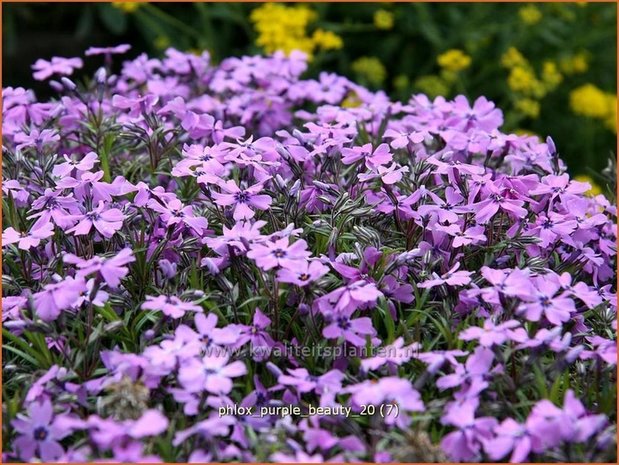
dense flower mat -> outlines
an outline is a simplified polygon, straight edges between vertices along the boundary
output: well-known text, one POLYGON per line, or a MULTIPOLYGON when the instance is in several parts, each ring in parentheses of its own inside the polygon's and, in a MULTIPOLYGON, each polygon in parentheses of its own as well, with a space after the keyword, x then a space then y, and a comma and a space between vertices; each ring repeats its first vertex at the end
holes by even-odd
POLYGON ((206 52, 198 56, 169 49, 162 60, 142 55, 112 74, 112 54, 127 51, 122 47, 88 50, 89 61, 104 58, 106 66, 78 83, 66 78, 83 65, 82 58, 39 60, 34 66, 37 79, 48 80, 60 97, 43 103, 23 87, 3 90, 3 356, 4 460, 85 461, 343 461, 612 460, 615 446, 616 364, 616 208, 603 195, 591 196, 588 184, 571 181, 552 141, 501 133, 502 112, 482 96, 473 102, 413 95, 408 102, 391 102, 382 92, 372 93, 342 77, 324 72, 317 81, 300 79, 307 61, 301 52, 227 59, 214 66, 206 52))

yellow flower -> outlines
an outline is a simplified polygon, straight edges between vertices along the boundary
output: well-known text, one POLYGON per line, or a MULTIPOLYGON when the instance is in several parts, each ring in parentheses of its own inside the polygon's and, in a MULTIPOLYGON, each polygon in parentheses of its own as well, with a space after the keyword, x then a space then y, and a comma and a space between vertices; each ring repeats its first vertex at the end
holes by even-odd
POLYGON ((508 85, 513 91, 526 93, 530 93, 535 86, 536 78, 534 74, 528 67, 520 66, 516 66, 512 68, 510 73, 508 77, 508 85))
POLYGON ((560 63, 560 66, 563 72, 569 75, 576 74, 585 73, 588 69, 588 55, 583 52, 577 54, 570 57, 563 58, 560 63))
POLYGON ((608 94, 606 95, 608 110, 608 114, 604 120, 604 123, 607 128, 616 133, 617 131, 617 96, 614 94, 608 94))
POLYGON ((135 11, 143 5, 139 2, 113 2, 112 5, 114 7, 121 10, 126 13, 131 13, 135 11))
POLYGON ((432 98, 442 95, 444 96, 449 93, 449 88, 448 84, 443 81, 440 77, 432 75, 426 75, 418 78, 415 82, 415 87, 432 98))
POLYGON ((449 71, 457 72, 465 69, 469 67, 471 63, 471 57, 466 54, 462 51, 458 49, 451 49, 438 56, 437 61, 439 65, 443 68, 449 71))
POLYGON ((373 20, 375 25, 377 29, 385 30, 389 30, 393 28, 394 22, 394 17, 393 13, 383 9, 378 9, 374 14, 373 20))
POLYGON ((345 108, 354 108, 359 107, 362 103, 362 102, 356 92, 352 91, 350 91, 346 96, 344 100, 342 101, 341 106, 345 108))
POLYGON ((536 5, 531 4, 520 8, 518 12, 520 18, 525 24, 529 25, 533 25, 537 23, 541 20, 543 15, 539 9, 536 5))
MULTIPOLYGON (((254 26, 257 33, 256 44, 261 47, 267 53, 272 53, 279 50, 289 53, 293 50, 301 50, 311 56, 316 44, 307 36, 306 29, 309 23, 316 19, 316 13, 304 5, 287 6, 277 3, 265 3, 250 13, 250 19, 254 26)), ((327 38, 333 43, 333 37, 327 38)))
POLYGON ((591 186, 589 190, 584 193, 590 197, 594 197, 602 193, 602 189, 597 185, 591 177, 587 175, 578 175, 573 178, 575 181, 587 183, 591 186))
POLYGON ((525 115, 529 117, 534 119, 538 118, 540 111, 540 105, 538 101, 531 99, 527 98, 523 98, 516 101, 515 105, 516 109, 525 115))
POLYGON ((368 82, 377 86, 382 84, 386 78, 387 72, 385 67, 377 57, 361 57, 352 63, 352 70, 362 78, 368 82))
POLYGON ((558 67, 556 63, 552 61, 546 61, 543 63, 542 78, 543 82, 545 83, 549 90, 553 90, 562 82, 563 78, 562 74, 559 71, 558 67))
POLYGON ((154 46, 158 49, 162 50, 167 48, 170 46, 171 42, 170 43, 170 38, 166 36, 157 36, 154 42, 154 46))
POLYGON ((570 94, 570 105, 574 113, 588 117, 604 119, 611 116, 612 106, 607 96, 603 91, 592 84, 585 84, 573 90, 570 94))
POLYGON ((314 33, 312 37, 314 44, 318 47, 324 50, 339 49, 343 48, 343 42, 341 37, 331 31, 326 31, 321 29, 317 29, 314 33))
POLYGON ((515 47, 511 47, 501 56, 501 62, 502 66, 508 68, 512 68, 518 66, 527 66, 528 64, 527 60, 524 57, 515 47))
POLYGON ((405 74, 401 74, 397 76, 396 76, 393 81, 393 85, 396 89, 400 90, 404 90, 405 89, 409 86, 410 82, 408 76, 404 75, 405 74))

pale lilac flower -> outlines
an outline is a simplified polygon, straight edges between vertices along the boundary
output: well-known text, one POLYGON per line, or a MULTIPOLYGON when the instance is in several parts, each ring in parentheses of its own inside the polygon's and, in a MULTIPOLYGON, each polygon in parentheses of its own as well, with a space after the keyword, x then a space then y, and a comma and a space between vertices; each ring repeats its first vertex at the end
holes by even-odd
POLYGON ((88 235, 93 227, 104 237, 109 239, 122 228, 125 217, 121 210, 114 208, 106 208, 104 201, 99 201, 99 204, 91 211, 85 214, 79 215, 73 215, 72 217, 77 223, 75 226, 67 230, 67 233, 73 233, 76 235, 88 235))
POLYGON ((218 183, 222 191, 221 193, 214 192, 211 194, 218 205, 225 206, 234 206, 234 211, 233 216, 236 221, 253 218, 256 213, 251 207, 260 210, 267 210, 271 204, 272 200, 271 197, 265 194, 258 194, 263 188, 263 184, 255 184, 245 189, 241 189, 233 180, 227 180, 229 181, 218 183))
POLYGON ((281 282, 294 284, 303 287, 315 281, 329 272, 329 268, 317 260, 311 260, 300 262, 293 268, 282 268, 278 270, 277 276, 277 280, 281 282))
POLYGON ((268 241, 261 244, 257 243, 252 245, 246 256, 256 261, 256 265, 264 270, 269 270, 273 268, 280 267, 294 270, 309 258, 310 253, 307 249, 307 243, 303 240, 296 240, 293 244, 289 244, 288 238, 284 238, 273 241, 268 241))
POLYGON ((42 59, 39 59, 31 66, 34 71, 33 76, 36 80, 42 81, 50 77, 55 74, 68 76, 72 74, 75 69, 83 68, 83 61, 79 58, 74 58, 52 57, 51 61, 47 61, 42 59))
POLYGON ((229 363, 229 357, 224 353, 217 354, 208 354, 201 359, 193 358, 186 362, 180 368, 178 378, 182 386, 189 392, 199 392, 206 391, 215 394, 227 394, 232 390, 233 384, 232 378, 239 377, 247 373, 247 369, 245 365, 242 361, 236 361, 229 363))
POLYGON ((54 227, 52 223, 46 223, 37 229, 32 229, 27 232, 18 232, 12 226, 3 231, 2 238, 2 246, 4 247, 11 244, 17 243, 20 250, 28 250, 33 247, 37 247, 41 242, 41 240, 48 238, 54 235, 54 227))
POLYGON ((181 318, 188 312, 201 312, 203 311, 202 307, 191 302, 185 302, 174 296, 161 295, 156 297, 150 296, 146 296, 146 300, 141 307, 144 310, 160 311, 165 315, 175 319, 181 318))

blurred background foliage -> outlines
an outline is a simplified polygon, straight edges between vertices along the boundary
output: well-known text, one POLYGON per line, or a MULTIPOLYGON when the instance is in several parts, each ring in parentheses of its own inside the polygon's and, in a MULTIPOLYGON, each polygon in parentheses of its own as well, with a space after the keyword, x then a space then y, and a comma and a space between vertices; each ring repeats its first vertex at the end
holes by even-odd
POLYGON ((281 3, 250 4, 234 3, 144 3, 18 4, 4 3, 3 8, 3 86, 30 86, 41 96, 51 95, 50 89, 32 79, 30 65, 38 58, 81 55, 87 47, 130 43, 133 48, 127 56, 132 58, 143 52, 160 56, 168 46, 183 50, 208 50, 216 63, 228 56, 300 49, 311 55, 310 76, 324 70, 335 71, 374 89, 384 89, 394 98, 407 100, 412 91, 451 97, 461 93, 473 98, 484 94, 505 111, 505 130, 552 136, 573 174, 597 177, 616 147, 616 3, 469 3, 465 4, 389 3, 340 4, 334 3, 289 4, 281 3))

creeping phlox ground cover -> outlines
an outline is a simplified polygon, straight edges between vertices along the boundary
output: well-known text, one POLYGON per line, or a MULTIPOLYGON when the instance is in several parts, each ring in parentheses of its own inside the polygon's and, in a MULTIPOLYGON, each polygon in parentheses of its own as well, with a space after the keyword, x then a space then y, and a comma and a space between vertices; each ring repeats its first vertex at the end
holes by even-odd
POLYGON ((602 195, 590 195, 588 184, 571 180, 552 140, 501 133, 502 112, 482 96, 473 102, 413 95, 407 102, 391 102, 382 91, 373 93, 338 75, 322 73, 317 80, 301 79, 307 61, 302 52, 233 58, 211 65, 208 54, 194 55, 169 49, 161 60, 142 55, 113 71, 114 57, 128 46, 87 50, 87 58, 105 64, 90 78, 67 78, 84 65, 82 58, 39 60, 34 66, 36 79, 49 80, 59 97, 43 103, 23 87, 3 90, 3 460, 8 461, 421 461, 587 461, 614 460, 616 406, 616 207, 602 195))

